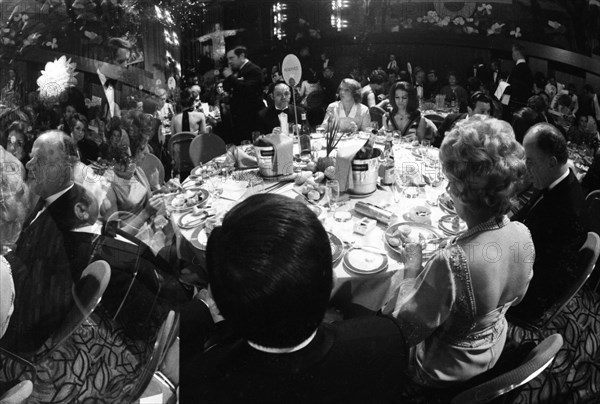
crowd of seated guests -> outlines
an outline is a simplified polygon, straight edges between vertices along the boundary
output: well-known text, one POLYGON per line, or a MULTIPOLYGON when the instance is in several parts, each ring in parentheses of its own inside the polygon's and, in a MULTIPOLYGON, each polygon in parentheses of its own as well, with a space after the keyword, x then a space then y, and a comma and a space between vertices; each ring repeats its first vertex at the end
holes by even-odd
MULTIPOLYGON (((525 106, 509 113, 510 122, 482 118, 503 113, 492 91, 503 74, 495 61, 486 72, 482 63, 473 64, 466 88, 459 85, 457 74, 449 71, 446 84, 433 69, 401 70, 395 58, 385 68, 353 69, 346 78, 338 77, 331 61, 311 73, 296 101, 299 105, 311 91, 323 91, 322 126, 339 121, 342 132, 367 130, 372 119, 369 108, 377 106, 383 110, 382 128, 439 145, 442 165, 449 182, 449 193, 470 230, 446 244, 443 251, 422 266, 418 245, 406 263, 420 273, 421 287, 409 302, 390 302, 383 310, 388 314, 331 325, 320 325, 331 289, 331 262, 329 244, 321 225, 302 205, 273 196, 252 197, 233 209, 209 240, 207 249, 210 292, 206 299, 213 318, 231 324, 234 338, 208 352, 186 357, 188 386, 200 383, 209 386, 199 395, 237 400, 307 400, 331 397, 334 402, 371 393, 383 397, 394 396, 404 382, 439 387, 462 382, 494 366, 506 338, 506 313, 533 322, 545 316, 565 287, 577 279, 576 254, 587 232, 583 194, 600 188, 598 153, 581 186, 567 163, 568 141, 597 151, 600 108, 593 87, 587 84, 580 95, 573 83, 566 86, 537 74, 525 106), (508 251, 516 240, 525 261, 500 260, 493 263, 465 254, 467 245, 499 244, 508 251), (455 99, 459 112, 448 114, 439 129, 422 113, 423 103, 439 94, 445 94, 447 103, 455 99), (361 383, 339 372, 365 366, 366 357, 378 358, 377 384, 361 383), (283 272, 273 296, 256 297, 256 293, 267 293, 260 282, 271 278, 274 270, 283 272), (253 389, 277 369, 280 387, 267 390, 253 389), (293 227, 295 244, 278 235, 272 245, 263 241, 276 229, 287 231, 293 227), (290 253, 302 258, 304 280, 293 279, 294 267, 290 253), (246 282, 241 264, 254 270, 255 282, 246 282), (357 354, 351 362, 342 354, 350 350, 357 354), (518 195, 521 203, 517 208, 508 201, 518 195), (325 376, 335 370, 337 381, 325 376), (236 254, 228 254, 229 245, 236 247, 236 254), (238 279, 226 272, 242 273, 238 279)), ((168 309, 189 302, 192 294, 177 279, 179 263, 169 251, 137 248, 147 240, 142 232, 161 212, 162 200, 139 165, 148 153, 159 154, 165 143, 160 126, 168 123, 172 134, 184 131, 228 133, 228 96, 218 73, 208 85, 198 82, 181 91, 180 104, 172 108, 166 90, 156 92, 159 99, 142 99, 140 108, 107 118, 103 106, 83 110, 77 103, 67 102, 55 111, 37 113, 43 123, 32 122, 30 116, 3 124, 0 155, 4 167, 9 161, 19 174, 2 181, 2 269, 10 266, 14 280, 14 313, 8 324, 6 302, 0 300, 0 333, 7 328, 1 345, 17 352, 34 351, 52 334, 71 306, 71 286, 90 259, 113 259, 117 250, 123 260, 111 261, 117 279, 129 279, 128 263, 141 262, 160 274, 162 290, 150 281, 134 287, 132 301, 142 306, 156 297, 162 302, 150 328, 136 327, 138 337, 149 328, 155 329, 168 309), (100 181, 90 181, 89 165, 99 160, 106 166, 100 181), (111 236, 105 232, 111 219, 119 220, 120 232, 111 236), (35 134, 48 125, 57 130, 35 134), (207 114, 202 102, 208 102, 212 114, 207 114), (22 181, 28 177, 32 193, 22 181)), ((266 92, 265 109, 256 116, 269 134, 277 124, 272 115, 291 104, 292 90, 275 70, 266 92)), ((105 307, 117 311, 123 291, 112 283, 105 307)), ((134 319, 138 313, 130 302, 124 318, 134 319)), ((186 387, 182 393, 194 395, 199 389, 186 387)))

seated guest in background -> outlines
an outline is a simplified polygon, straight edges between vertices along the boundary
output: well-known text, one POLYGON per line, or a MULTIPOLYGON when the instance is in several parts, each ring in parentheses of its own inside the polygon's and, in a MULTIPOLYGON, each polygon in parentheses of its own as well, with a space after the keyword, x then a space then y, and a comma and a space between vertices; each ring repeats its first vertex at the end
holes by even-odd
POLYGON ((566 90, 560 91, 554 96, 551 103, 550 108, 551 109, 560 113, 566 116, 574 116, 578 113, 579 105, 578 98, 576 94, 576 88, 573 83, 569 83, 566 90))
POLYGON ((142 136, 132 136, 130 142, 135 156, 131 157, 122 152, 113 155, 114 167, 114 173, 111 177, 111 185, 105 198, 110 202, 110 206, 102 215, 106 220, 117 211, 124 211, 132 214, 131 220, 127 221, 128 226, 126 230, 134 235, 144 222, 156 214, 163 203, 161 195, 151 195, 151 187, 147 178, 143 171, 138 165, 148 153, 148 139, 142 136))
POLYGON ((333 66, 329 66, 323 70, 323 77, 321 80, 321 85, 323 89, 325 97, 325 103, 328 105, 336 100, 336 94, 339 83, 334 78, 335 74, 335 70, 333 66))
POLYGON ((88 122, 86 117, 77 113, 72 116, 68 126, 72 129, 70 134, 77 146, 81 161, 85 164, 89 164, 96 161, 100 155, 99 145, 91 138, 88 128, 88 122))
POLYGON ((463 87, 458 84, 456 72, 450 71, 447 76, 448 84, 441 88, 440 93, 446 96, 445 99, 447 104, 451 105, 454 100, 460 112, 465 112, 468 101, 469 94, 463 87))
POLYGON ((8 152, 17 158, 23 165, 26 164, 29 159, 29 155, 31 148, 31 144, 27 135, 27 123, 20 121, 15 121, 9 125, 4 134, 1 144, 6 150, 8 152))
POLYGON ((322 92, 323 90, 318 77, 317 73, 310 67, 307 72, 307 79, 301 82, 300 88, 298 94, 300 98, 298 99, 300 104, 306 106, 308 97, 311 93, 318 92, 322 92))
POLYGON ((369 77, 369 84, 361 89, 361 94, 362 104, 370 108, 371 107, 376 105, 380 100, 383 88, 383 85, 387 82, 387 77, 386 73, 382 70, 374 70, 369 77))
POLYGON ((427 73, 427 79, 424 85, 424 99, 434 99, 437 94, 439 94, 443 84, 439 81, 437 73, 435 69, 430 69, 427 73))
POLYGON ((30 160, 27 165, 32 182, 32 191, 40 196, 38 203, 25 222, 14 251, 8 253, 5 257, 11 266, 16 290, 15 307, 13 318, 1 343, 4 347, 16 352, 30 352, 38 348, 60 325, 72 304, 71 289, 73 283, 70 266, 62 235, 58 227, 62 220, 64 212, 64 205, 73 191, 73 166, 78 160, 77 150, 71 138, 61 131, 54 130, 42 134, 34 143, 30 160))
POLYGON ((174 109, 172 105, 168 100, 167 91, 163 88, 159 88, 156 92, 159 100, 157 113, 157 117, 163 122, 167 120, 170 121, 175 114, 174 109))
POLYGON ((569 141, 579 145, 583 145, 592 146, 597 134, 589 131, 588 126, 588 121, 589 117, 586 115, 582 115, 577 118, 577 123, 571 126, 567 132, 566 138, 568 142, 569 141))
POLYGON ((371 120, 368 107, 361 103, 361 86, 359 82, 353 79, 346 78, 342 80, 338 88, 339 100, 328 105, 325 117, 321 126, 327 127, 329 124, 333 125, 338 121, 340 126, 339 129, 341 133, 364 131, 369 125, 371 120))
POLYGON ((387 113, 384 119, 384 124, 388 131, 398 131, 401 137, 408 136, 412 136, 420 140, 426 139, 431 140, 435 138, 435 126, 431 127, 418 109, 418 101, 416 92, 410 83, 401 81, 392 85, 388 98, 392 108, 391 112, 387 113))
POLYGON ((222 226, 214 229, 209 238, 207 249, 207 265, 210 288, 217 309, 240 337, 236 342, 216 346, 202 355, 192 358, 182 358, 181 384, 182 402, 342 403, 353 402, 390 402, 397 398, 405 369, 407 348, 402 333, 392 318, 381 316, 371 316, 330 324, 321 323, 329 301, 333 281, 331 255, 327 233, 315 215, 302 203, 280 195, 263 194, 253 196, 238 204, 225 216, 222 226))
POLYGON ((202 134, 207 132, 205 114, 194 109, 195 92, 191 89, 187 89, 182 92, 180 104, 182 112, 174 116, 171 121, 171 130, 172 134, 176 134, 180 132, 192 132, 202 134))
POLYGON ((415 294, 406 298, 399 292, 382 311, 391 312, 403 325, 410 346, 414 346, 410 367, 413 378, 419 384, 445 388, 450 384, 465 381, 492 368, 500 356, 506 340, 507 324, 505 313, 510 306, 518 303, 524 297, 532 272, 532 262, 514 258, 533 256, 533 246, 529 232, 523 224, 511 222, 506 216, 516 185, 525 175, 522 146, 516 142, 509 123, 491 118, 475 117, 459 124, 447 134, 439 152, 443 170, 449 182, 447 189, 460 218, 466 222, 467 231, 453 238, 429 260, 421 271, 421 247, 419 243, 409 245, 406 269, 418 274, 415 294))
POLYGON ((476 92, 469 97, 469 102, 467 108, 467 113, 453 113, 446 116, 438 131, 438 136, 433 143, 434 147, 439 147, 444 139, 445 133, 452 129, 457 123, 474 115, 484 115, 489 117, 494 115, 494 105, 492 99, 486 94, 482 92, 476 92))
POLYGON ((529 321, 539 319, 578 277, 576 262, 577 252, 587 237, 583 191, 577 179, 567 166, 568 157, 566 141, 560 132, 552 125, 545 123, 540 123, 533 126, 526 134, 523 142, 528 171, 537 192, 532 195, 530 201, 511 219, 523 223, 529 228, 535 247, 534 275, 527 294, 519 306, 511 310, 511 314, 529 321))
POLYGON ((284 81, 276 83, 270 85, 269 94, 273 101, 272 105, 262 110, 258 113, 257 123, 256 125, 259 131, 263 134, 269 134, 273 132, 273 128, 280 126, 279 114, 283 112, 288 116, 288 125, 296 122, 300 123, 300 115, 306 112, 303 107, 295 106, 290 106, 291 89, 284 81))
POLYGON ((126 154, 130 154, 129 136, 123 127, 122 121, 120 117, 113 117, 106 126, 105 133, 106 142, 101 144, 99 147, 100 155, 103 159, 109 160, 111 155, 121 152, 125 152, 126 154))

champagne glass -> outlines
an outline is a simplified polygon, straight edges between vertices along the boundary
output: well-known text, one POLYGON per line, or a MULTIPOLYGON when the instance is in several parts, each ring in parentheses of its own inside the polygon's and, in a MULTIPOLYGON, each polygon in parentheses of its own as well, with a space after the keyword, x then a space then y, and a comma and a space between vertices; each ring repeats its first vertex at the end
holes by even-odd
POLYGON ((326 195, 328 200, 329 206, 331 211, 335 212, 339 198, 340 191, 339 184, 338 180, 327 180, 326 183, 326 195))

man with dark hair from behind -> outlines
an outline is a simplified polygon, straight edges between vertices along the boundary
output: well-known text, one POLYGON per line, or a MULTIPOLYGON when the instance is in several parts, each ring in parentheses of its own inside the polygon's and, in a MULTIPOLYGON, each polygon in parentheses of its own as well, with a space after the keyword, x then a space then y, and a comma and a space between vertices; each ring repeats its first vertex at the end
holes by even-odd
POLYGON ((407 347, 402 333, 396 321, 386 316, 371 316, 329 324, 322 323, 332 288, 332 268, 330 244, 327 233, 313 212, 300 202, 279 195, 263 194, 250 197, 235 207, 225 216, 222 226, 214 229, 207 244, 207 265, 210 287, 217 308, 240 338, 235 342, 218 346, 191 360, 182 355, 181 396, 184 403, 200 402, 323 403, 333 402, 342 403, 389 402, 398 397, 407 361, 407 347))
POLYGON ((534 259, 534 274, 525 297, 519 305, 508 310, 510 314, 528 321, 535 321, 561 297, 568 288, 579 276, 577 265, 577 252, 584 242, 587 234, 585 214, 585 203, 582 189, 577 179, 567 165, 568 154, 565 137, 553 126, 547 123, 537 123, 526 133, 523 143, 528 171, 536 191, 525 206, 515 214, 512 220, 524 223, 530 230, 535 248, 535 257, 525 257, 525 259, 534 259))

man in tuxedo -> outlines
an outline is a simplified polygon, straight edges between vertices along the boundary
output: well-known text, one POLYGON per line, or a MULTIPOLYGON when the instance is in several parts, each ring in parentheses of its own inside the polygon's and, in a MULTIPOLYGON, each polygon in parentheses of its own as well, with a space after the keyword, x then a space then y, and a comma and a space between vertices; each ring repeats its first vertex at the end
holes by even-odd
POLYGON ((490 94, 494 94, 497 88, 499 83, 503 77, 503 74, 501 70, 501 61, 498 59, 493 59, 490 63, 489 81, 484 83, 490 94))
POLYGON ((477 114, 479 115, 494 116, 494 105, 492 99, 486 93, 479 91, 471 94, 467 107, 467 113, 453 113, 446 116, 443 121, 438 130, 438 137, 433 141, 435 147, 439 147, 445 137, 445 133, 451 130, 459 122, 472 116, 477 114))
POLYGON ((61 131, 53 130, 40 135, 33 145, 31 159, 26 165, 32 180, 32 191, 39 196, 39 202, 26 220, 16 244, 16 248, 6 256, 12 268, 16 293, 15 310, 6 335, 1 342, 2 346, 17 352, 31 352, 40 347, 49 336, 58 328, 72 304, 71 290, 73 279, 70 266, 59 225, 63 216, 65 204, 73 190, 73 166, 78 160, 76 147, 71 138, 61 131))
POLYGON ((510 309, 509 313, 525 320, 535 321, 561 297, 569 286, 580 276, 576 263, 577 252, 585 241, 587 234, 583 191, 576 177, 567 165, 567 148, 565 139, 555 126, 547 123, 538 123, 529 129, 523 140, 528 171, 536 190, 527 204, 511 219, 524 223, 530 230, 535 250, 531 248, 531 256, 519 259, 535 259, 533 268, 534 274, 529 286, 529 290, 520 304, 510 309))
POLYGON ((306 112, 302 107, 290 105, 291 89, 285 82, 277 82, 270 86, 269 94, 273 101, 273 105, 263 109, 258 114, 257 129, 263 134, 271 134, 274 128, 280 126, 279 115, 282 112, 286 114, 288 118, 288 123, 295 123, 297 118, 298 123, 300 123, 300 115, 306 112))
MULTIPOLYGON (((281 195, 261 194, 252 196, 234 207, 224 218, 222 226, 214 229, 207 244, 207 262, 210 290, 216 306, 208 302, 216 320, 219 313, 231 326, 238 338, 232 342, 218 344, 203 354, 192 358, 182 356, 181 383, 181 402, 226 402, 305 403, 394 402, 403 384, 402 376, 407 364, 407 346, 401 329, 394 319, 384 316, 370 316, 329 324, 322 322, 329 301, 333 280, 330 242, 327 233, 315 215, 305 204, 281 195)), ((191 351, 182 341, 182 351, 191 351)))
POLYGON ((247 59, 247 49, 241 45, 227 52, 227 57, 229 65, 222 71, 225 77, 224 84, 224 88, 230 95, 230 101, 231 113, 233 124, 233 130, 228 141, 238 144, 243 140, 251 140, 251 133, 255 128, 257 114, 264 106, 262 99, 262 75, 261 68, 247 59))
POLYGON ((427 74, 427 80, 424 84, 424 99, 435 99, 435 96, 440 92, 442 85, 438 78, 436 70, 430 69, 427 74))
MULTIPOLYGON (((507 114, 511 114, 517 110, 525 106, 532 93, 534 80, 530 69, 525 59, 524 48, 518 44, 514 44, 512 48, 512 57, 515 64, 508 78, 507 82, 510 86, 505 90, 504 95, 509 95, 510 99, 508 104, 508 108, 505 109, 507 114)), ((508 115, 508 119, 504 119, 510 122, 510 115, 508 115)))

